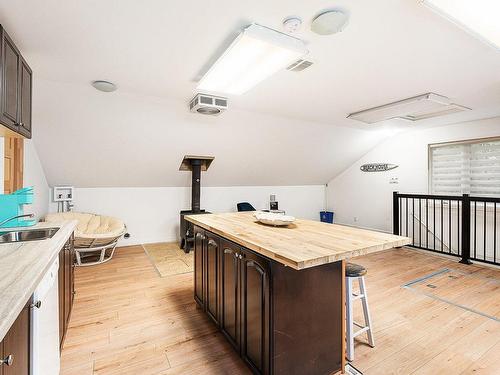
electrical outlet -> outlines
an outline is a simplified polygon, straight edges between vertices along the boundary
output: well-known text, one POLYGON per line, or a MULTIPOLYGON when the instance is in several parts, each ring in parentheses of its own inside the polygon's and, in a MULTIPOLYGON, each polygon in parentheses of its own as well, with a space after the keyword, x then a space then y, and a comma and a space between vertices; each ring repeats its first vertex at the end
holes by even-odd
POLYGON ((353 217, 353 221, 356 222, 358 222, 358 217, 353 217))

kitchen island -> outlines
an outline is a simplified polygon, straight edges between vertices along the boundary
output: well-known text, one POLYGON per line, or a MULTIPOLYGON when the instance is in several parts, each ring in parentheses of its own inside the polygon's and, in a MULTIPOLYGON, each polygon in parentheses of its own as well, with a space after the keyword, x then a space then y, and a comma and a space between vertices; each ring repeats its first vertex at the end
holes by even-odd
POLYGON ((410 244, 410 238, 338 225, 299 219, 285 227, 272 227, 258 223, 251 213, 226 213, 191 216, 185 218, 194 224, 195 246, 194 298, 199 305, 216 324, 253 372, 259 374, 331 374, 344 369, 345 326, 344 259, 410 244))

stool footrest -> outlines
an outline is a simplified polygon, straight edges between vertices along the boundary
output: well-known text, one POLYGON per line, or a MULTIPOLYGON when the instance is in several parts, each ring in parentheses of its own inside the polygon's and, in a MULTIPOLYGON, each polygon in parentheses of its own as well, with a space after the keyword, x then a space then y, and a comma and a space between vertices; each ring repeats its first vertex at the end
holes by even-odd
POLYGON ((371 328, 367 326, 353 333, 353 338, 356 337, 361 334, 369 330, 371 328))
POLYGON ((353 296, 352 300, 355 301, 353 300, 358 300, 363 298, 366 296, 363 294, 353 294, 353 296))

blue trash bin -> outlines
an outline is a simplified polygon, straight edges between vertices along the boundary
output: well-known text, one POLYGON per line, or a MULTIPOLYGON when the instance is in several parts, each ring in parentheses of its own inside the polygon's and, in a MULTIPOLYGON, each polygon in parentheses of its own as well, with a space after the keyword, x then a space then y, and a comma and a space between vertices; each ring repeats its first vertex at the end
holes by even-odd
POLYGON ((321 222, 330 223, 334 224, 333 223, 334 216, 334 212, 328 211, 321 211, 320 214, 320 218, 321 222))

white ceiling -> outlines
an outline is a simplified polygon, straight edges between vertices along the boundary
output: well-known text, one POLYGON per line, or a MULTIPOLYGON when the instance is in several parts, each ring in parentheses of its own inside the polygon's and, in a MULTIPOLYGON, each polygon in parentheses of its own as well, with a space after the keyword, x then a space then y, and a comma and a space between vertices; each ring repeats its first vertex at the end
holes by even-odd
MULTIPOLYGON (((62 1, 54 0, 0 0, 0 21, 14 39, 33 68, 37 80, 47 80, 83 87, 96 78, 111 80, 119 86, 119 92, 110 95, 137 95, 143 97, 169 98, 177 103, 186 103, 194 95, 197 79, 232 39, 239 29, 253 21, 280 30, 282 20, 289 15, 301 16, 305 24, 297 36, 306 40, 314 66, 301 73, 282 71, 241 97, 230 97, 231 110, 220 121, 236 121, 237 110, 265 113, 281 118, 282 123, 287 118, 310 124, 319 134, 305 134, 298 144, 289 140, 293 132, 282 138, 281 147, 288 153, 303 154, 314 153, 300 166, 308 167, 296 178, 284 171, 274 179, 266 175, 253 176, 261 183, 323 183, 348 166, 344 164, 359 157, 387 134, 380 130, 383 125, 363 125, 345 118, 348 113, 431 91, 451 98, 456 103, 471 107, 473 111, 413 125, 395 123, 390 126, 402 128, 434 126, 500 114, 500 53, 429 10, 417 0, 340 1, 300 0, 246 1, 84 0, 62 1), (350 21, 344 32, 331 36, 314 35, 309 29, 311 19, 321 11, 333 7, 349 11, 350 21), (348 155, 340 165, 316 172, 315 168, 332 156, 330 147, 348 155), (367 141, 361 145, 356 139, 361 133, 343 131, 342 127, 365 130, 367 141), (315 137, 327 143, 324 148, 315 149, 315 137)), ((51 156, 51 142, 60 137, 78 151, 77 139, 82 129, 47 110, 57 111, 57 106, 42 106, 40 101, 36 114, 52 121, 51 128, 61 130, 53 134, 35 120, 36 130, 42 139, 36 140, 45 168, 56 170, 49 173, 49 182, 77 177, 60 172, 64 163, 51 156), (41 131, 57 138, 50 139, 41 131)), ((130 177, 118 176, 116 181, 101 182, 93 178, 85 178, 81 183, 88 186, 120 184, 127 186, 138 183, 130 177)), ((60 90, 44 92, 42 102, 59 101, 60 90)), ((246 178, 224 178, 213 184, 246 184, 246 178)), ((177 137, 178 148, 193 153, 201 153, 190 148, 186 138, 177 137)), ((118 150, 97 142, 97 151, 116 155, 118 150)), ((102 126, 97 118, 87 122, 89 134, 102 126)), ((147 186, 167 182, 144 176, 147 186)), ((163 150, 149 149, 155 156, 166 158, 163 150)), ((219 145, 221 134, 215 131, 213 141, 219 145)), ((179 155, 171 153, 172 159, 178 164, 179 155)), ((291 127, 275 125, 283 132, 291 127)), ((259 138, 250 138, 253 147, 259 138)), ((246 156, 254 149, 246 148, 246 156)), ((68 102, 68 111, 75 108, 68 102)))

